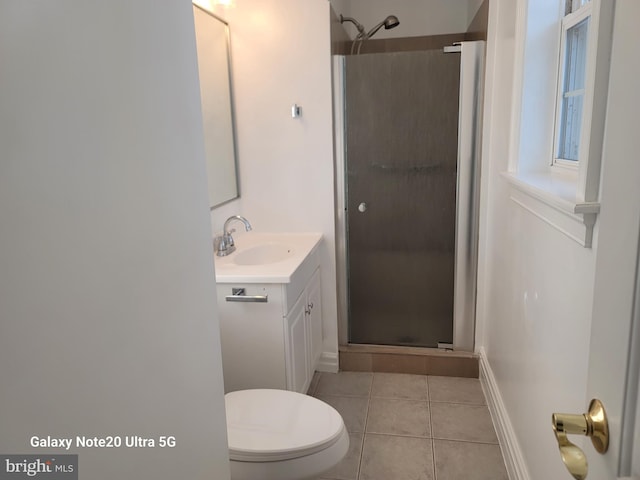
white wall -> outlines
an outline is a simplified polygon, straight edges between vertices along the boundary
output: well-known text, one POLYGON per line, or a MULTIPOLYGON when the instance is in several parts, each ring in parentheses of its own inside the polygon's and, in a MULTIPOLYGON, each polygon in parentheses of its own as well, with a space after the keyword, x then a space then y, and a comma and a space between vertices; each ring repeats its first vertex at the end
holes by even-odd
POLYGON ((331 75, 329 9, 328 0, 246 0, 238 1, 234 8, 212 7, 208 0, 197 2, 230 23, 235 111, 236 115, 241 198, 212 211, 213 234, 220 234, 226 217, 236 214, 245 215, 255 230, 283 232, 323 232, 321 255, 324 330, 324 358, 337 362, 337 319, 333 174, 331 75), (302 107, 302 118, 291 119, 291 107, 295 102, 302 107))
POLYGON ((471 22, 474 18, 478 10, 481 6, 485 0, 468 0, 467 11, 467 17, 468 23, 472 23, 471 22))
POLYGON ((511 200, 511 188, 500 174, 508 169, 510 128, 513 123, 511 110, 516 13, 517 3, 510 0, 490 0, 490 13, 485 114, 485 132, 483 150, 480 255, 478 289, 478 323, 477 346, 484 350, 506 408, 531 479, 564 478, 567 474, 558 454, 550 423, 551 412, 572 412, 584 403, 586 385, 592 298, 597 238, 592 249, 584 248, 511 200))
MULTIPOLYGON (((482 2, 478 0, 331 0, 335 13, 355 18, 368 31, 388 16, 392 14, 397 16, 400 22, 399 26, 390 30, 381 29, 375 34, 375 39, 418 36, 465 32, 468 26, 482 2)), ((347 32, 354 38, 357 33, 357 28, 352 24, 345 24, 347 32)))
POLYGON ((122 435, 176 435, 178 445, 172 449, 71 449, 69 453, 79 453, 80 477, 98 480, 120 478, 158 479, 162 478, 229 479, 220 350, 195 49, 191 2, 136 1, 88 2, 54 1, 0 3, 0 146, 0 223, 2 227, 0 250, 0 453, 66 453, 53 447, 40 450, 28 446, 31 435, 59 437, 122 435))

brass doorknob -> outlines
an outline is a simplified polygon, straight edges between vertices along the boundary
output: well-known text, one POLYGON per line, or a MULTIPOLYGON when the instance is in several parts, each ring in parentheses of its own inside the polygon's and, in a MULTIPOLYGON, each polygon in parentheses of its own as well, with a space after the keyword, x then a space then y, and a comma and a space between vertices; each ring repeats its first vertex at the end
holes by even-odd
POLYGON ((587 477, 588 465, 586 457, 583 451, 568 440, 567 435, 572 434, 579 434, 589 436, 597 452, 602 454, 606 453, 609 443, 609 432, 607 419, 603 404, 598 399, 594 399, 590 402, 588 414, 563 414, 553 413, 552 418, 553 429, 556 437, 563 462, 569 471, 576 480, 583 480, 587 477))

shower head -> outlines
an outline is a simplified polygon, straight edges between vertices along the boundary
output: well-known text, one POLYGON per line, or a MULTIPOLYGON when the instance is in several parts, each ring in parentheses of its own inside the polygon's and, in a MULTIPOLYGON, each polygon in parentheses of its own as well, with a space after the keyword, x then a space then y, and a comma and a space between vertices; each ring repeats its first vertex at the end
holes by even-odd
POLYGON ((395 15, 388 15, 385 19, 370 30, 366 34, 363 25, 358 22, 353 18, 343 16, 341 13, 340 18, 340 23, 349 22, 353 23, 356 26, 358 33, 353 42, 351 48, 351 55, 355 52, 360 53, 360 49, 364 41, 367 40, 377 33, 378 30, 384 26, 386 30, 394 28, 398 26, 400 22, 395 15))
POLYGON ((397 27, 400 23, 398 18, 394 15, 389 15, 384 21, 384 28, 387 29, 391 29, 397 27))
POLYGON ((341 13, 340 15, 340 22, 341 24, 345 22, 345 21, 353 23, 356 27, 359 33, 358 35, 360 36, 364 35, 364 29, 363 25, 356 21, 354 18, 350 17, 344 17, 341 13))
POLYGON ((386 30, 391 29, 397 27, 400 23, 397 17, 393 15, 388 15, 385 19, 370 30, 364 37, 366 39, 372 37, 383 25, 386 30))

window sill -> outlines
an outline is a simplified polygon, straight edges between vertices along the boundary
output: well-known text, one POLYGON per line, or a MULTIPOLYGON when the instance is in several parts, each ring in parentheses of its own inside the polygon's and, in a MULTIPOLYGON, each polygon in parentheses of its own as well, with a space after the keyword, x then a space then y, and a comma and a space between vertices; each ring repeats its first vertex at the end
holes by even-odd
POLYGON ((587 249, 592 246, 593 230, 597 215, 600 209, 600 204, 595 202, 576 202, 576 192, 577 178, 570 174, 557 174, 553 173, 545 174, 515 174, 508 171, 501 174, 512 187, 510 196, 512 201, 544 221, 587 249))

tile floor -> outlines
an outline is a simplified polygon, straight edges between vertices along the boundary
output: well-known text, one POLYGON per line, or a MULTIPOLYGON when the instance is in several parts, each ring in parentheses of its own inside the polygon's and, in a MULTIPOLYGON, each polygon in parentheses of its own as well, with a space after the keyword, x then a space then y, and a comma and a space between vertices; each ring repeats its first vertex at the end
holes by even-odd
POLYGON ((322 476, 320 480, 508 480, 499 445, 482 390, 478 379, 386 373, 341 372, 337 374, 316 373, 308 393, 332 405, 342 416, 350 435, 350 449, 340 464, 322 476))

